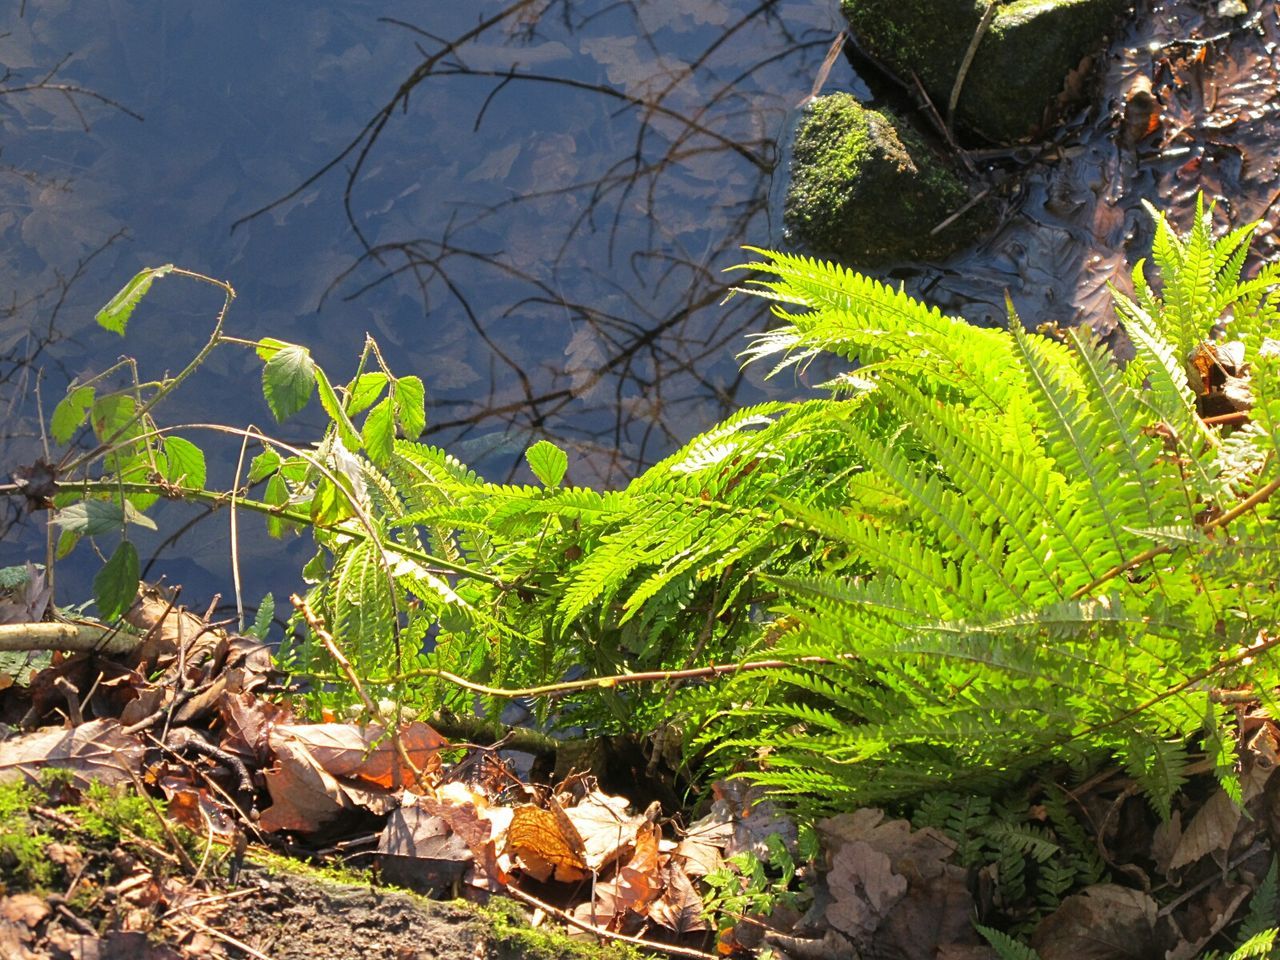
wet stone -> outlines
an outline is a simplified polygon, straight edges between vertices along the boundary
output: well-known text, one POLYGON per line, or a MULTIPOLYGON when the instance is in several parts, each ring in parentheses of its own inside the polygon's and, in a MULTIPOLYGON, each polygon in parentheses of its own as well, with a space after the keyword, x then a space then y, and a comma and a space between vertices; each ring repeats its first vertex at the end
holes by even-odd
MULTIPOLYGON (((955 111, 955 126, 970 134, 999 143, 1011 143, 1035 136, 1052 120, 1054 103, 1070 74, 1085 57, 1101 52, 1105 37, 1129 4, 1126 0, 1004 0, 985 27, 963 80, 955 111)), ((909 84, 917 75, 939 113, 944 115, 967 51, 982 22, 988 0, 842 0, 843 11, 860 45, 909 84)))
POLYGON ((981 209, 970 211, 936 234, 931 231, 969 203, 969 192, 961 180, 908 126, 889 112, 865 108, 849 94, 835 94, 814 100, 800 126, 793 151, 792 176, 786 200, 785 220, 792 239, 818 255, 832 257, 859 269, 900 260, 941 257, 971 242, 985 215, 981 209))

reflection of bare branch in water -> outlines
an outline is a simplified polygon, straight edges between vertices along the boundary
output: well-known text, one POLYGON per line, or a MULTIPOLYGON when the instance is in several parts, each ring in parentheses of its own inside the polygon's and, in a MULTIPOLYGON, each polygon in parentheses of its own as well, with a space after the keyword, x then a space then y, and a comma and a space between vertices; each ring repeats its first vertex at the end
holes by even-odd
MULTIPOLYGON (((65 338, 59 327, 61 316, 71 290, 98 256, 126 235, 122 230, 107 238, 100 246, 78 261, 74 269, 68 274, 57 272, 53 281, 44 288, 21 299, 14 293, 9 302, 0 307, 0 329, 23 331, 11 343, 6 337, 6 346, 0 353, 0 416, 6 426, 0 436, 0 450, 8 448, 15 442, 34 444, 41 438, 37 432, 24 433, 22 423, 31 422, 18 411, 21 406, 30 402, 35 393, 39 372, 55 368, 63 379, 69 379, 70 375, 55 356, 44 357, 46 350, 65 338)), ((0 518, 0 539, 4 538, 21 518, 20 503, 16 498, 5 498, 4 513, 0 518)), ((12 456, 7 454, 0 459, 6 470, 31 460, 31 456, 12 456)))
MULTIPOLYGON (((743 377, 726 360, 745 328, 763 325, 764 307, 744 299, 719 308, 729 286, 717 270, 744 240, 767 238, 770 191, 785 112, 800 98, 772 88, 765 69, 793 68, 802 95, 831 37, 797 37, 777 17, 778 0, 760 0, 750 9, 734 11, 711 38, 674 66, 643 22, 642 5, 630 0, 582 15, 572 0, 517 0, 450 41, 423 26, 390 21, 417 34, 423 60, 346 146, 294 189, 236 222, 236 227, 294 199, 343 163, 345 216, 365 252, 328 287, 350 301, 383 284, 408 278, 422 301, 428 321, 459 312, 486 355, 488 386, 484 398, 435 399, 430 432, 448 446, 497 427, 525 443, 542 434, 575 443, 601 482, 614 481, 643 467, 742 402, 743 377), (592 154, 598 168, 491 202, 452 201, 453 212, 437 236, 372 241, 355 197, 375 145, 393 117, 429 79, 434 98, 446 79, 494 82, 475 113, 473 130, 478 133, 495 105, 516 88, 556 89, 593 98, 605 107, 597 123, 627 118, 621 154, 592 154), (607 14, 632 16, 622 33, 653 59, 655 73, 625 84, 520 67, 517 49, 508 68, 473 65, 473 45, 488 33, 503 31, 505 42, 563 41, 607 14), (508 221, 523 209, 543 223, 536 247, 547 250, 549 262, 531 267, 508 221), (771 44, 760 50, 750 40, 763 23, 772 31, 771 44), (536 336, 543 353, 527 356, 520 343, 536 336), (574 331, 568 346, 550 335, 574 331)), ((489 141, 496 152, 514 142, 495 129, 489 141)), ((599 140, 617 134, 610 125, 599 140)))
POLYGON ((58 73, 70 58, 70 53, 36 81, 21 83, 7 67, 0 76, 0 97, 45 92, 54 93, 63 97, 75 112, 85 132, 91 130, 90 125, 80 106, 80 100, 92 100, 117 110, 141 122, 144 118, 136 112, 117 101, 93 90, 73 83, 67 83, 56 79, 58 73))

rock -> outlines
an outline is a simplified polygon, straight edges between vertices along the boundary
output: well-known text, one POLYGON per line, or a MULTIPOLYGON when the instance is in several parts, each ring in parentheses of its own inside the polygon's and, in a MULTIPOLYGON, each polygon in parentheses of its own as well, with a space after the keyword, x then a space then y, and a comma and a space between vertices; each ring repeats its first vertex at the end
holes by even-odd
POLYGON ((969 202, 969 192, 960 180, 907 125, 886 111, 869 110, 848 94, 838 93, 815 100, 807 110, 796 137, 784 219, 792 239, 819 255, 829 256, 859 268, 900 260, 941 257, 970 242, 983 213, 971 212, 934 237, 929 231, 969 202))
MULTIPOLYGON (((1070 73, 1087 56, 1098 51, 1108 31, 1129 0, 1003 0, 981 39, 963 83, 955 114, 956 125, 996 142, 1010 143, 1032 137, 1043 128, 1046 116, 1070 73)), ((908 83, 917 74, 939 113, 945 116, 954 83, 967 50, 987 7, 987 0, 842 0, 842 9, 859 44, 908 83)))

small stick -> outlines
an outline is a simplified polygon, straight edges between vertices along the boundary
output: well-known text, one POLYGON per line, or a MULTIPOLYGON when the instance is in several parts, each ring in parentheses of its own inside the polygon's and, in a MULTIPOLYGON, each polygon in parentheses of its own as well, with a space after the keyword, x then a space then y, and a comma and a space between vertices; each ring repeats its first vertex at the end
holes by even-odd
POLYGON ((993 188, 987 187, 942 221, 930 231, 930 236, 935 235, 945 229, 988 196, 993 188))
POLYGON ((912 71, 912 79, 918 92, 935 127, 961 161, 971 176, 976 176, 977 172, 967 152, 959 146, 947 124, 942 119, 917 74, 912 71))
MULTIPOLYGON (((184 919, 206 934, 220 940, 258 960, 272 960, 272 958, 241 941, 212 927, 194 915, 184 915, 184 919)), ((166 917, 162 922, 169 924, 173 922, 166 917)))
POLYGON ((691 948, 670 945, 609 931, 578 919, 567 912, 551 905, 513 886, 507 886, 503 891, 515 898, 560 919, 570 925, 591 933, 599 937, 628 943, 649 950, 661 951, 678 956, 694 958, 698 960, 723 960, 715 955, 691 948))
POLYGON ((805 106, 817 97, 825 83, 832 68, 844 46, 846 39, 846 33, 842 31, 837 34, 816 74, 810 93, 796 105, 797 109, 805 106))
POLYGON ((947 125, 949 131, 953 126, 954 114, 964 82, 980 43, 995 15, 998 5, 998 0, 989 0, 985 11, 976 29, 959 67, 949 98, 947 112, 947 125))

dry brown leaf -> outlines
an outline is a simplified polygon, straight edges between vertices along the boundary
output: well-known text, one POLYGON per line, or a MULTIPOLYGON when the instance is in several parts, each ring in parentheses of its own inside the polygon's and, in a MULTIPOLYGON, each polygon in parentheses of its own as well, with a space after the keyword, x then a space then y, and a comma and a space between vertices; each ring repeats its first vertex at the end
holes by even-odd
POLYGON ((1190 923, 1182 923, 1182 929, 1191 940, 1184 939, 1165 954, 1164 960, 1193 960, 1201 955, 1207 944, 1235 918, 1238 910, 1254 891, 1246 884, 1224 884, 1211 888, 1196 906, 1190 923))
POLYGON ((144 633, 143 643, 135 650, 131 661, 151 668, 175 659, 180 650, 184 651, 183 660, 189 668, 217 655, 218 648, 225 643, 225 632, 213 627, 201 618, 173 602, 175 596, 168 590, 143 584, 140 588, 138 598, 123 619, 144 633))
POLYGON ((843 844, 834 856, 826 881, 834 901, 826 907, 826 919, 834 927, 850 936, 858 946, 868 945, 889 911, 907 892, 908 884, 905 878, 893 872, 889 856, 875 849, 862 839, 843 844))
POLYGON ((38 781, 40 770, 50 766, 71 770, 82 787, 95 780, 107 783, 132 781, 140 771, 144 748, 137 738, 123 733, 119 723, 111 718, 92 721, 68 730, 60 728, 45 729, 0 743, 0 782, 10 782, 24 778, 32 782, 38 781))
POLYGON ((528 804, 516 808, 506 835, 506 847, 520 862, 525 872, 542 882, 552 878, 564 882, 571 882, 584 879, 588 873, 583 839, 558 803, 552 799, 550 810, 528 804))
MULTIPOLYGON (((321 724, 278 724, 269 734, 269 742, 274 750, 279 741, 287 738, 303 745, 324 770, 336 777, 354 779, 388 789, 413 783, 414 775, 398 756, 394 743, 381 726, 375 724, 365 725, 325 723, 321 724)), ((415 722, 401 728, 400 739, 411 760, 420 771, 428 766, 438 750, 447 744, 443 738, 425 723, 415 722)))
POLYGON ((750 852, 762 860, 767 860, 769 855, 767 837, 779 836, 789 848, 794 847, 798 834, 794 822, 780 812, 771 801, 763 800, 764 789, 739 780, 715 782, 713 791, 717 799, 712 806, 712 813, 718 813, 733 823, 733 834, 726 844, 723 853, 726 858, 745 852, 750 852))
POLYGON ((293 717, 290 711, 276 704, 255 697, 249 693, 224 693, 218 704, 218 710, 223 722, 221 748, 245 757, 264 762, 270 757, 269 735, 276 725, 285 723, 293 717))
POLYGON ((872 808, 866 808, 822 820, 817 827, 833 856, 847 843, 863 841, 888 856, 893 870, 911 881, 942 875, 944 863, 954 851, 955 845, 948 837, 931 828, 914 831, 907 820, 884 821, 885 812, 872 808))
POLYGON ((650 903, 662 893, 662 879, 659 863, 659 847, 660 831, 656 825, 646 822, 637 833, 634 840, 634 851, 629 861, 619 870, 617 882, 619 900, 622 906, 639 914, 645 914, 650 903))
POLYGON ((1169 862, 1169 869, 1174 870, 1192 863, 1209 854, 1226 856, 1241 820, 1242 810, 1222 789, 1218 789, 1203 805, 1188 824, 1169 862))
POLYGON ((269 739, 277 762, 265 774, 265 781, 273 802, 261 815, 260 826, 267 831, 288 830, 311 833, 344 811, 362 807, 376 813, 386 813, 394 806, 394 800, 388 793, 341 783, 320 764, 304 743, 282 732, 283 727, 277 727, 269 739))
POLYGON ((968 883, 968 871, 957 865, 948 863, 940 865, 940 872, 923 878, 910 878, 908 892, 890 911, 875 938, 875 945, 904 960, 930 960, 951 955, 994 958, 994 954, 975 931, 971 922, 977 910, 968 883))
POLYGON ((1055 912, 1041 920, 1031 938, 1030 945, 1040 953, 1042 960, 1140 960, 1159 955, 1155 933, 1158 905, 1147 893, 1111 884, 1099 884, 1085 889, 1082 893, 1066 898, 1055 912))
POLYGON ((381 873, 385 881, 410 886, 415 889, 429 889, 447 887, 460 880, 475 857, 463 839, 452 830, 443 818, 430 813, 416 804, 409 804, 392 812, 379 839, 378 853, 381 861, 381 873))
POLYGON ((665 889, 662 894, 650 907, 648 915, 651 919, 680 934, 710 929, 703 916, 703 903, 691 881, 675 863, 669 862, 661 871, 665 889))
POLYGON ((581 801, 564 812, 582 840, 584 856, 588 870, 599 870, 611 862, 633 844, 638 831, 648 823, 645 816, 628 814, 629 801, 624 797, 607 795, 598 790, 594 790, 581 801))
POLYGON ((485 796, 458 782, 452 782, 442 786, 437 792, 437 798, 419 798, 417 802, 423 810, 444 820, 450 828, 467 846, 474 856, 473 873, 468 882, 480 888, 493 889, 507 881, 507 873, 498 862, 495 840, 506 831, 503 825, 494 826, 495 815, 502 808, 491 808, 485 796))

